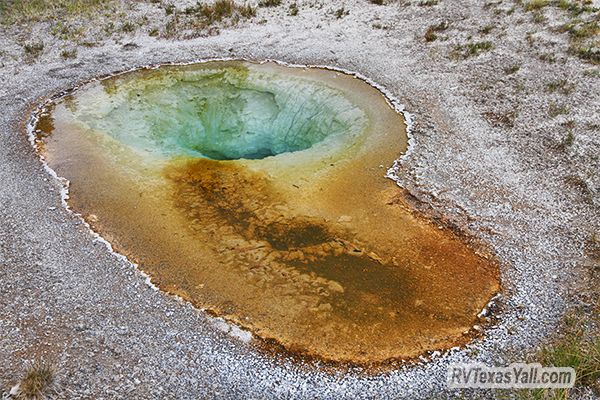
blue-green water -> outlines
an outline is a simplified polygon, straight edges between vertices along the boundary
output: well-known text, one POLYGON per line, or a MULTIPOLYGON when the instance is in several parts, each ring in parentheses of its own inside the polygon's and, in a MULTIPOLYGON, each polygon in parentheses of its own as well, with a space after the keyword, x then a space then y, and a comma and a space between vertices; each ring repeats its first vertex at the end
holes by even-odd
POLYGON ((183 155, 221 160, 262 158, 288 152, 302 151, 317 145, 333 147, 351 143, 353 138, 365 129, 367 118, 363 111, 351 103, 340 91, 307 79, 254 71, 241 67, 218 68, 220 69, 179 70, 167 75, 151 76, 147 79, 117 81, 116 85, 104 86, 104 92, 94 91, 91 101, 79 102, 75 118, 92 129, 106 133, 134 149, 169 156, 183 155))

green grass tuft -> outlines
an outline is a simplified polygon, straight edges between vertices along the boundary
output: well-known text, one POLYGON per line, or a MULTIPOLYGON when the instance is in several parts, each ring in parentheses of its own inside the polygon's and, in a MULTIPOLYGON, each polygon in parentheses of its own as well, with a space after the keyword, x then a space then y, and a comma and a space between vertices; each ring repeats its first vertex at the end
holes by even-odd
POLYGON ((493 42, 487 41, 483 41, 479 42, 468 43, 464 45, 456 45, 450 54, 450 57, 454 59, 464 59, 475 56, 479 55, 490 50, 494 48, 493 42))
POLYGON ((26 56, 31 60, 35 59, 36 58, 41 55, 44 49, 44 43, 40 41, 38 42, 33 42, 24 44, 23 48, 26 56))
POLYGON ((566 95, 572 94, 575 89, 575 84, 565 79, 560 79, 551 82, 546 85, 546 91, 549 93, 553 93, 557 92, 566 95))
POLYGON ((548 111, 548 115, 552 118, 556 117, 560 115, 564 115, 569 113, 569 110, 567 106, 563 105, 559 105, 555 102, 551 102, 549 105, 548 111))
POLYGON ((71 49, 69 50, 65 49, 61 51, 61 54, 60 54, 63 59, 73 59, 77 57, 77 49, 71 49))
POLYGON ((532 0, 525 3, 525 10, 528 11, 539 10, 549 5, 551 1, 547 0, 532 0))
POLYGON ((281 5, 282 1, 280 0, 260 0, 258 4, 259 7, 275 7, 281 5))

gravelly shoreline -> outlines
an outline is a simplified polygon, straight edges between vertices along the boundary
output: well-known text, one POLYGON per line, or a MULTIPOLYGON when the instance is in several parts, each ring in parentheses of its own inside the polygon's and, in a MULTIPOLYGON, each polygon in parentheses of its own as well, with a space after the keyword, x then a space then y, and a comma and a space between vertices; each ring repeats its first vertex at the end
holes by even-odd
MULTIPOLYGON (((497 365, 519 360, 557 330, 562 315, 571 307, 586 307, 591 261, 585 254, 585 244, 600 227, 599 197, 600 177, 598 124, 600 101, 597 67, 566 55, 566 36, 536 26, 522 10, 501 17, 477 2, 463 1, 431 7, 389 5, 381 7, 360 1, 344 2, 349 15, 337 20, 318 8, 301 8, 298 17, 286 16, 285 9, 264 10, 265 24, 248 22, 215 36, 182 41, 157 40, 141 34, 127 39, 139 47, 125 51, 122 43, 107 42, 99 47, 81 49, 77 60, 61 61, 52 37, 45 37, 46 51, 35 64, 21 63, 17 57, 4 57, 0 71, 1 126, 0 165, 0 310, 0 390, 8 390, 16 381, 27 361, 39 357, 51 360, 60 368, 57 398, 325 398, 448 397, 457 394, 445 391, 445 370, 449 362, 473 360, 497 365), (500 259, 505 290, 500 300, 499 322, 485 331, 484 339, 423 364, 371 376, 355 371, 332 374, 312 365, 301 366, 287 359, 273 360, 229 334, 201 311, 149 287, 144 277, 127 262, 110 253, 80 219, 61 207, 60 186, 44 169, 29 144, 23 128, 29 108, 49 96, 89 78, 142 65, 238 56, 256 60, 275 59, 290 63, 328 65, 357 72, 382 85, 415 116, 413 151, 400 163, 396 179, 414 197, 417 207, 460 231, 500 259), (486 24, 495 24, 494 49, 463 61, 449 59, 447 51, 486 24), (424 43, 423 34, 429 24, 450 20, 449 40, 424 43), (545 92, 545 85, 561 77, 575 83, 575 90, 567 95, 545 92), (575 121, 575 141, 567 150, 560 147, 568 120, 575 121), (571 112, 551 118, 546 111, 551 101, 567 103, 571 112), (511 124, 496 123, 492 115, 503 115, 512 110, 518 111, 511 124), (537 55, 552 51, 558 60, 550 64, 537 55), (568 176, 580 176, 585 188, 569 184, 568 176), (526 32, 536 30, 535 48, 526 41, 526 32), (508 75, 503 70, 519 63, 518 72, 508 75), (392 29, 374 29, 375 22, 392 29)), ((13 32, 4 31, 0 39, 7 54, 18 54, 13 32)), ((557 12, 548 12, 548 25, 559 24, 561 16, 557 12)), ((578 397, 592 397, 591 392, 582 391, 578 397)))

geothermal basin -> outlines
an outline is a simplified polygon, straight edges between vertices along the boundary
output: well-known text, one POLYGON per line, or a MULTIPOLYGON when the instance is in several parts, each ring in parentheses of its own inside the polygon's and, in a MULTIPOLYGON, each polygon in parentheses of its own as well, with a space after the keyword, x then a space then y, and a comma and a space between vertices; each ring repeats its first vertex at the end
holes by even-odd
POLYGON ((384 174, 406 148, 406 126, 402 115, 391 107, 381 92, 355 76, 320 68, 292 68, 276 64, 239 61, 215 61, 188 65, 170 65, 133 71, 88 83, 66 95, 51 100, 37 116, 34 132, 38 149, 52 170, 69 181, 69 205, 120 253, 139 264, 157 286, 254 333, 257 337, 295 354, 335 362, 371 365, 415 357, 429 350, 442 349, 465 343, 480 311, 500 288, 496 263, 477 254, 461 237, 413 212, 404 200, 402 189, 384 174))

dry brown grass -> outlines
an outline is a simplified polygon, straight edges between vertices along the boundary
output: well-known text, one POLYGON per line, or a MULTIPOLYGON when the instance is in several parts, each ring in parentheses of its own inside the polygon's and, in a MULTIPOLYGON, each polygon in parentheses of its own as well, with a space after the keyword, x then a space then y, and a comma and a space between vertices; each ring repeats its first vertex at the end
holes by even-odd
POLYGON ((55 370, 51 365, 39 362, 35 362, 28 367, 24 377, 22 379, 19 384, 19 390, 16 398, 20 400, 44 400, 53 389, 55 382, 55 370))

